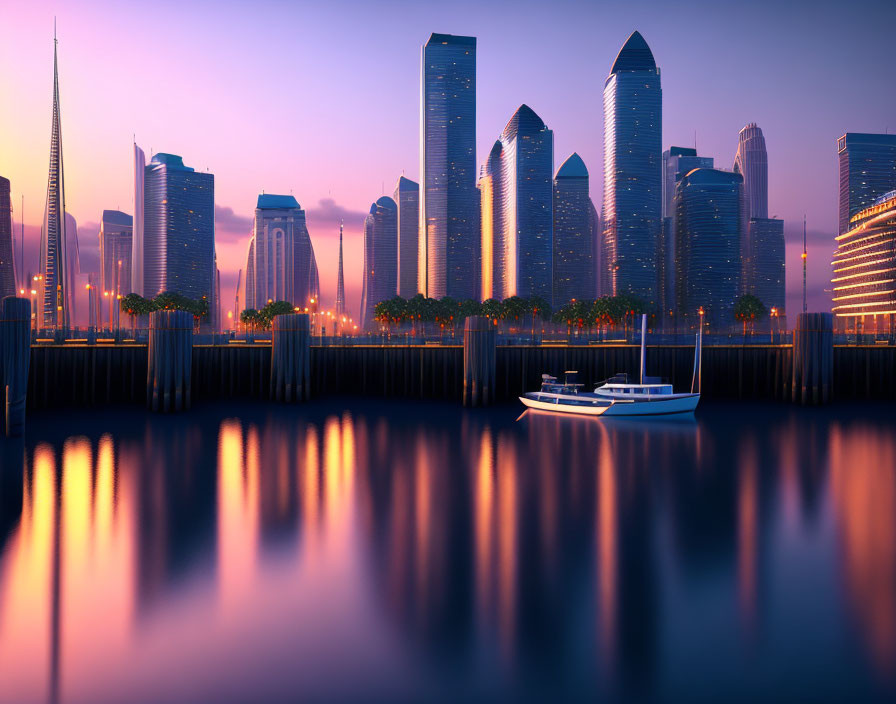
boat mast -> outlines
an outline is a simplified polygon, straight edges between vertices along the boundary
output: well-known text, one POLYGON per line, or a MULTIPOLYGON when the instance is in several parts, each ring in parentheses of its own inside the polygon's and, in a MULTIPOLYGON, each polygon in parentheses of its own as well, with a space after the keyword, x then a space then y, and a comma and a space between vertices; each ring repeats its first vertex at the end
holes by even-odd
POLYGON ((647 315, 642 313, 641 328, 641 351, 640 374, 640 383, 645 384, 646 368, 646 344, 647 322, 647 315))
POLYGON ((694 363, 693 373, 692 378, 691 393, 695 393, 696 386, 696 393, 700 393, 702 386, 702 341, 703 327, 701 322, 696 337, 694 363))

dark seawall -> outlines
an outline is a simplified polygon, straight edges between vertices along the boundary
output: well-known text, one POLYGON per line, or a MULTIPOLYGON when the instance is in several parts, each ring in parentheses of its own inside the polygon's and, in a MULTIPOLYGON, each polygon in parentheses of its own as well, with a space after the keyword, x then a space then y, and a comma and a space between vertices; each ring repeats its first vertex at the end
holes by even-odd
MULTIPOLYGON (((343 394, 461 401, 463 384, 463 348, 459 346, 384 347, 380 346, 311 347, 311 396, 343 394)), ((83 407, 113 403, 146 403, 147 347, 139 345, 81 346, 33 346, 28 389, 29 409, 65 406, 83 407)), ((559 375, 568 370, 577 370, 586 388, 618 372, 637 374, 639 367, 639 347, 630 345, 606 346, 497 347, 496 354, 496 400, 509 400, 538 387, 542 373, 559 375)), ((791 346, 722 346, 704 348, 702 373, 704 397, 714 399, 789 400, 791 377, 792 351, 791 346)), ((271 346, 267 345, 231 345, 192 347, 192 381, 194 402, 218 399, 270 397, 271 346)), ((896 400, 896 347, 834 347, 834 399, 896 400)), ((690 389, 693 364, 693 347, 648 347, 647 369, 649 374, 671 380, 678 391, 690 389)))

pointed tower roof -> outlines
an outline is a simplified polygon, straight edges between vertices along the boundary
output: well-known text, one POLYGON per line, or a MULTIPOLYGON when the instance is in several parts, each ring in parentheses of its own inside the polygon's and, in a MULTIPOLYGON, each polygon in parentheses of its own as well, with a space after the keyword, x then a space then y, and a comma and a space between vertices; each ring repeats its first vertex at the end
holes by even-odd
POLYGON ((514 114, 506 125, 502 134, 506 138, 521 132, 537 132, 547 129, 545 124, 541 118, 527 105, 523 103, 514 114))
POLYGON ((652 52, 643 37, 638 31, 634 31, 626 41, 620 50, 614 62, 610 72, 612 74, 622 71, 656 70, 656 64, 652 52))
POLYGON ((586 167, 580 156, 574 152, 564 161, 555 174, 555 179, 570 178, 588 178, 589 175, 586 167))

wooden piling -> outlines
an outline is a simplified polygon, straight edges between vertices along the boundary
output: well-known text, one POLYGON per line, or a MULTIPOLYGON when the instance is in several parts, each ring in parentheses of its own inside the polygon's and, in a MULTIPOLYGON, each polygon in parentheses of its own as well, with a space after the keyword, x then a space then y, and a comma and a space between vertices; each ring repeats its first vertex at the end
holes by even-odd
POLYGON ((272 328, 270 391, 271 397, 279 401, 292 402, 308 400, 310 396, 310 328, 309 315, 304 313, 279 315, 273 318, 272 328))
POLYGON ((0 388, 3 392, 5 423, 5 432, 7 436, 20 436, 24 434, 31 345, 30 328, 31 305, 29 299, 10 296, 3 299, 0 305, 0 388))
POLYGON ((162 310, 151 313, 148 355, 147 378, 147 405, 151 410, 165 412, 189 409, 191 401, 192 344, 193 326, 193 316, 185 311, 162 310))
POLYGON ((496 372, 496 338, 493 323, 489 318, 482 316, 471 316, 466 318, 464 329, 463 362, 464 375, 463 392, 463 405, 468 406, 485 406, 494 403, 496 372))
POLYGON ((800 313, 798 317, 793 339, 792 401, 805 405, 815 405, 828 403, 832 397, 833 373, 833 318, 831 313, 800 313))

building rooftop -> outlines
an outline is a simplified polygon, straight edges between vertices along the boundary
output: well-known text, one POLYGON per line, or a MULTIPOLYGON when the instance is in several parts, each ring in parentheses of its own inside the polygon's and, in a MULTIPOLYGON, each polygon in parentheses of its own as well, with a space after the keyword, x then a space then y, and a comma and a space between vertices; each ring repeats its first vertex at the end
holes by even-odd
POLYGON ((387 196, 382 196, 374 203, 371 212, 375 212, 376 206, 392 210, 397 210, 397 206, 395 202, 391 197, 387 196))
POLYGON ((656 70, 656 64, 650 48, 642 36, 638 31, 634 31, 626 41, 620 50, 614 62, 610 72, 612 74, 622 71, 656 70))
POLYGON ((555 179, 568 178, 588 178, 589 174, 583 161, 577 153, 573 153, 564 161, 555 174, 555 179))
POLYGON ((687 180, 688 184, 695 185, 729 185, 732 183, 742 183, 743 179, 742 175, 731 171, 709 168, 696 168, 687 173, 681 181, 687 180))
POLYGON ((537 132, 547 129, 546 125, 540 117, 527 105, 521 105, 508 122, 503 131, 505 137, 521 132, 537 132))
POLYGON ((133 216, 117 210, 104 210, 102 214, 102 222, 105 224, 123 226, 133 226, 133 216))
POLYGON ((671 146, 667 153, 669 157, 674 156, 690 156, 697 157, 697 152, 696 148, 682 147, 675 146, 671 146))
POLYGON ((153 155, 150 165, 165 165, 169 170, 194 171, 194 169, 185 165, 181 156, 177 155, 159 152, 153 155))
POLYGON ((476 37, 446 34, 432 33, 426 44, 427 46, 440 44, 476 46, 476 37))
POLYGON ((398 191, 415 190, 419 190, 419 184, 401 175, 398 180, 397 187, 398 191))
POLYGON ((300 209, 300 205, 292 195, 261 194, 258 197, 256 209, 300 209))

